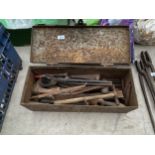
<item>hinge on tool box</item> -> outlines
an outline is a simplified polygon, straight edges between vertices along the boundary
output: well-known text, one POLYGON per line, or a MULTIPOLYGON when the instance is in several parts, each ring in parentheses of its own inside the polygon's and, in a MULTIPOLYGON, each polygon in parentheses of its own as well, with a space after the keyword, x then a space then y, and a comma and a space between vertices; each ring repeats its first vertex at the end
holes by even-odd
POLYGON ((113 64, 102 64, 101 66, 105 67, 106 68, 113 67, 115 65, 113 64))
POLYGON ((129 66, 129 64, 125 63, 118 63, 108 64, 94 63, 60 63, 56 64, 45 64, 48 66, 66 66, 67 67, 72 66, 76 66, 74 67, 79 66, 85 66, 98 67, 113 68, 117 68, 122 67, 120 68, 124 67, 122 68, 128 68, 129 66))
POLYGON ((101 66, 101 64, 99 63, 58 63, 56 64, 45 64, 48 66, 54 66, 52 65, 57 66, 101 66))
POLYGON ((121 68, 119 67, 124 68, 129 68, 131 66, 127 63, 115 63, 112 65, 116 68, 121 68))
POLYGON ((115 65, 117 64, 108 64, 94 63, 59 63, 57 64, 45 64, 48 66, 90 66, 94 67, 92 66, 97 67, 106 67, 107 68, 116 66, 119 64, 115 65))
POLYGON ((119 67, 123 68, 121 67, 128 68, 129 66, 129 64, 125 63, 115 63, 111 64, 105 64, 101 65, 104 66, 106 68, 111 68, 109 67, 117 68, 121 68, 119 67))

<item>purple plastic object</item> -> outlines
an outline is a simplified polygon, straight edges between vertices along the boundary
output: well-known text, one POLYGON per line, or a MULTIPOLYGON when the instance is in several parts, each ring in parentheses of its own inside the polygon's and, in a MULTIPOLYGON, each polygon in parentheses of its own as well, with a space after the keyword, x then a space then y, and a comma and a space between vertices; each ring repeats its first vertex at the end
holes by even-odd
POLYGON ((131 19, 102 19, 101 21, 101 25, 104 26, 129 26, 130 36, 130 51, 131 59, 131 63, 134 63, 134 40, 133 25, 133 21, 135 20, 131 19))

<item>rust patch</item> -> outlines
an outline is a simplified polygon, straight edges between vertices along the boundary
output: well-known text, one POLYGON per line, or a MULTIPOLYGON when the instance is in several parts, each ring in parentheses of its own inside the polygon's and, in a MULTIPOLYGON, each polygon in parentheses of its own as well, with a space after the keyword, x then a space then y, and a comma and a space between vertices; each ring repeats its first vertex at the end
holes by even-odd
POLYGON ((99 63, 103 64, 124 63, 130 63, 130 49, 129 32, 128 28, 94 28, 56 28, 34 28, 32 35, 32 49, 31 58, 32 62, 39 63, 47 63, 51 64, 64 63, 99 63))

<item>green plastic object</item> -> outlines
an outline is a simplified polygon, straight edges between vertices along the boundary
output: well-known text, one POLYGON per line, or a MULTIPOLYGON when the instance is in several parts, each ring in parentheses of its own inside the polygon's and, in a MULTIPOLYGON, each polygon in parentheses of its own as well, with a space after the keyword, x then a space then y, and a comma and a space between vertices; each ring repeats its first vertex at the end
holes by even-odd
MULTIPOLYGON (((31 42, 31 30, 32 26, 41 24, 42 25, 68 25, 68 19, 0 19, 0 24, 1 22, 10 33, 11 34, 10 38, 13 44, 13 45, 18 46, 29 45, 31 42)), ((92 26, 99 25, 100 21, 100 19, 83 19, 84 23, 88 26, 92 26)))
POLYGON ((50 25, 68 25, 68 20, 66 19, 0 19, 0 23, 2 23, 10 34, 10 38, 14 46, 18 46, 29 45, 31 42, 31 30, 32 26, 41 24, 50 25))
POLYGON ((100 19, 84 19, 84 24, 85 22, 87 26, 94 26, 99 25, 100 21, 100 19))
POLYGON ((10 29, 23 29, 32 28, 32 26, 40 24, 49 25, 68 25, 68 20, 66 19, 0 19, 0 23, 2 23, 3 24, 5 28, 10 29))
POLYGON ((7 20, 3 19, 0 19, 0 23, 2 23, 2 24, 6 29, 7 27, 7 20))
POLYGON ((68 25, 68 20, 66 19, 33 19, 32 22, 33 25, 43 24, 48 25, 68 25))

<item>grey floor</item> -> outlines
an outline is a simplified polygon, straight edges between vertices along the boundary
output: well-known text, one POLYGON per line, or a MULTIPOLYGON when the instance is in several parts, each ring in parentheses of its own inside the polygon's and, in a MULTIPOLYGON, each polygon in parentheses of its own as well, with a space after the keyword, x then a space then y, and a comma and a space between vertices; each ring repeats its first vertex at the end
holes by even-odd
MULTIPOLYGON (((20 73, 18 77, 17 81, 11 100, 5 119, 1 133, 2 134, 62 134, 154 134, 148 113, 142 94, 136 70, 132 65, 132 69, 134 76, 134 80, 136 87, 136 92, 138 97, 139 107, 138 109, 131 112, 125 114, 109 113, 87 113, 65 112, 37 112, 31 111, 20 105, 20 102, 24 84, 29 64, 30 65, 34 65, 29 63, 30 55, 30 46, 24 47, 18 47, 16 48, 23 61, 23 69, 20 73)), ((135 50, 136 58, 141 50, 148 50, 150 53, 155 63, 155 47, 141 46, 135 46, 135 50)))

